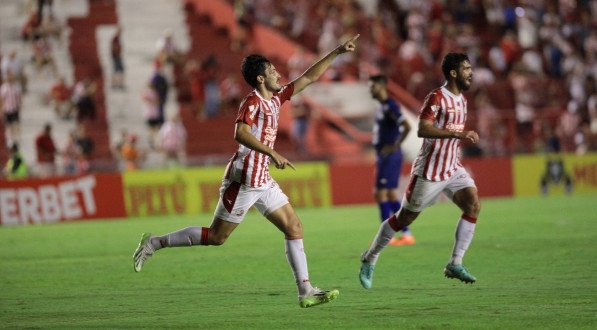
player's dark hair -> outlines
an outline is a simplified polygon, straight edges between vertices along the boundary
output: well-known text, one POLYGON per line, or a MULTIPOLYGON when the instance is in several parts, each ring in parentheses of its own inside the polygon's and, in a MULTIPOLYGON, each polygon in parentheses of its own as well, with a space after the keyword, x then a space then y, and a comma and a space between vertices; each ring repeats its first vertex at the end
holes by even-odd
POLYGON ((442 71, 446 80, 451 80, 450 71, 455 70, 457 71, 462 63, 466 61, 470 61, 467 55, 463 53, 449 53, 444 56, 441 66, 442 71))
POLYGON ((256 88, 258 84, 257 81, 257 76, 261 75, 265 77, 265 72, 267 68, 271 63, 268 59, 261 55, 256 54, 252 54, 245 57, 242 62, 241 66, 241 70, 243 77, 248 84, 254 88, 256 88))
POLYGON ((369 81, 373 82, 374 83, 381 83, 385 85, 387 84, 387 78, 385 75, 381 75, 382 74, 378 75, 374 75, 369 77, 369 81))

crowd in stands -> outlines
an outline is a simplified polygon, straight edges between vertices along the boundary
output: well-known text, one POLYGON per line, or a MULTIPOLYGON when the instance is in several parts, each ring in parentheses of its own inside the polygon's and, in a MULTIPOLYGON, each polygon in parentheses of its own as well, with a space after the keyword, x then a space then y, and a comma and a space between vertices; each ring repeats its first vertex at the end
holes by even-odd
POLYGON ((357 70, 361 76, 379 72, 386 74, 420 100, 443 81, 439 61, 448 51, 464 51, 470 56, 475 72, 474 90, 468 94, 470 114, 478 129, 483 132, 479 150, 467 151, 489 155, 504 155, 513 152, 534 152, 557 146, 558 151, 582 153, 591 150, 597 150, 597 95, 595 89, 595 78, 597 74, 597 2, 588 0, 575 1, 563 0, 478 0, 440 1, 378 0, 373 10, 365 10, 366 1, 249 0, 228 0, 237 7, 238 19, 247 27, 252 21, 268 25, 282 32, 313 52, 321 53, 333 47, 336 40, 342 36, 360 32, 359 63, 338 63, 332 79, 338 79, 357 70), (544 143, 554 136, 560 141, 556 145, 544 143))
MULTIPOLYGON (((358 56, 339 59, 326 74, 323 80, 336 81, 348 79, 365 81, 371 74, 383 73, 421 101, 428 92, 443 82, 439 60, 449 51, 462 51, 468 54, 474 67, 474 85, 468 94, 470 122, 481 135, 480 145, 464 149, 468 155, 508 155, 514 152, 535 152, 540 151, 585 153, 597 149, 597 0, 436 0, 422 1, 400 0, 376 0, 374 7, 367 0, 226 0, 234 6, 238 27, 231 36, 230 50, 236 52, 251 51, 252 26, 258 23, 270 26, 302 45, 287 64, 288 80, 302 73, 313 60, 308 53, 321 54, 333 48, 342 36, 360 33, 358 56)), ((94 80, 88 77, 70 84, 58 70, 53 55, 53 48, 64 47, 64 25, 53 10, 52 0, 28 1, 29 11, 21 30, 21 40, 30 46, 31 59, 26 59, 15 50, 1 50, 0 100, 10 157, 5 171, 21 176, 28 173, 19 149, 19 114, 29 85, 35 82, 28 79, 25 67, 31 68, 38 77, 50 77, 54 82, 46 94, 57 120, 74 121, 78 124, 63 147, 52 142, 51 123, 45 124, 35 142, 37 154, 37 175, 72 174, 89 172, 95 143, 85 131, 97 118, 96 100, 98 89, 94 80), (64 169, 55 169, 56 156, 61 157, 64 169)), ((187 91, 179 90, 179 98, 187 97, 197 120, 207 120, 236 108, 242 97, 243 83, 238 74, 222 75, 216 57, 190 58, 179 49, 171 31, 166 31, 156 42, 152 73, 141 95, 143 117, 147 124, 149 151, 139 147, 138 132, 123 131, 120 139, 112 147, 114 157, 122 162, 122 170, 135 170, 141 167, 149 152, 162 151, 168 167, 186 163, 185 147, 187 135, 178 115, 166 117, 164 109, 173 80, 166 72, 168 68, 181 71, 187 91)), ((118 27, 110 42, 112 66, 111 87, 126 93, 122 28, 118 27)), ((307 152, 304 142, 311 109, 298 97, 293 103, 294 126, 292 135, 299 152, 307 152)))

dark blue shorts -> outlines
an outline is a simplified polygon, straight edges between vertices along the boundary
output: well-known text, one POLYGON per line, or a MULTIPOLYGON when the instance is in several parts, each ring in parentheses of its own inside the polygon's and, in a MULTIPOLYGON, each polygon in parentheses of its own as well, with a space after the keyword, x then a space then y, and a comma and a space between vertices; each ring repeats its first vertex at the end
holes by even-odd
POLYGON ((398 187, 402 164, 402 151, 397 151, 387 156, 381 156, 378 152, 376 160, 376 178, 375 187, 378 189, 393 189, 398 187))

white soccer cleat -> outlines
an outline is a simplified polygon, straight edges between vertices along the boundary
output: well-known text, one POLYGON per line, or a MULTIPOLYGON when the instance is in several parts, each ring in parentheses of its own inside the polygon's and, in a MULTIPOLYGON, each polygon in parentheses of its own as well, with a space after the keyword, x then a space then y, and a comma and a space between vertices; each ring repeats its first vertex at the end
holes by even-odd
POLYGON ((140 272, 142 269, 144 263, 147 259, 153 255, 154 249, 150 242, 151 234, 149 233, 144 233, 142 236, 138 246, 133 255, 134 267, 135 272, 140 272))

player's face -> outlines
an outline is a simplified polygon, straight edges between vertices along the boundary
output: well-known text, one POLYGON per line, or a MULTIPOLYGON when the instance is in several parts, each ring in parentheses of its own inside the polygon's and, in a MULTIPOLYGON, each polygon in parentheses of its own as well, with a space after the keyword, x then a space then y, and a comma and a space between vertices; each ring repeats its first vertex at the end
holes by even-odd
POLYGON ((456 83, 459 89, 463 91, 465 91, 469 89, 471 85, 473 76, 473 72, 472 67, 469 61, 465 61, 461 63, 461 64, 458 71, 457 72, 456 83))
POLYGON ((266 88, 267 89, 274 92, 277 92, 281 90, 280 81, 281 76, 278 72, 273 64, 270 64, 266 69, 265 71, 264 84, 266 88))
POLYGON ((371 81, 369 81, 369 88, 371 96, 375 99, 379 99, 381 90, 383 89, 383 85, 379 83, 371 81))

